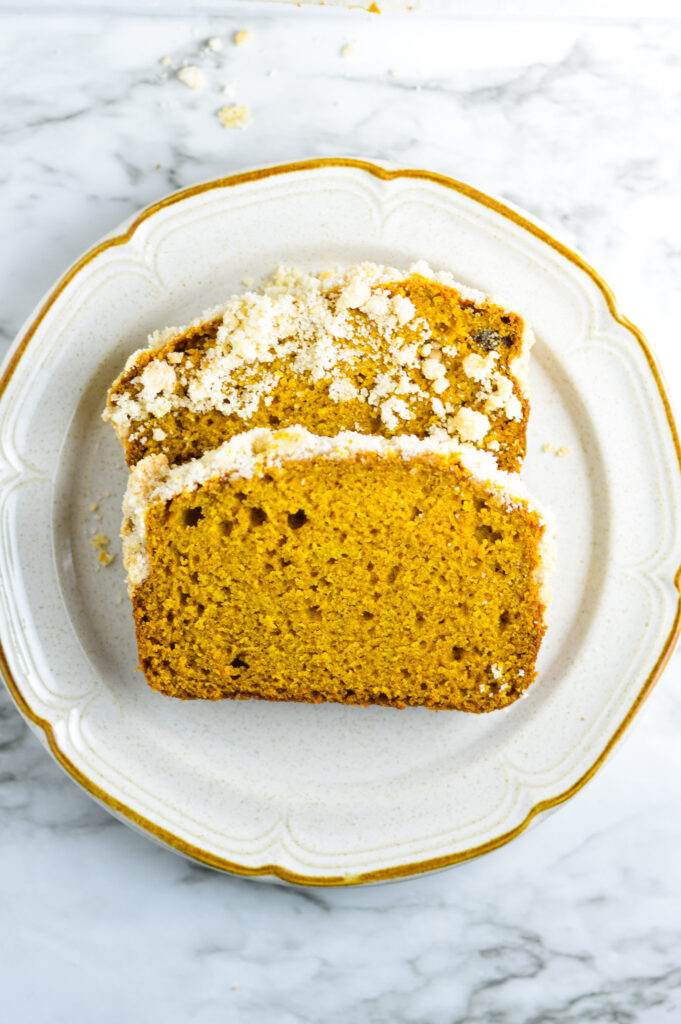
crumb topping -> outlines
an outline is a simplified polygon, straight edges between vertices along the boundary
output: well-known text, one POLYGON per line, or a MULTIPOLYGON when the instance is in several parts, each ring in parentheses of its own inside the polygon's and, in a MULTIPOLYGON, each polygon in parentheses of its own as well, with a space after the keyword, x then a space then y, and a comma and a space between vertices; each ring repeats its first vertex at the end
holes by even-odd
MULTIPOLYGON (((479 304, 487 298, 456 283, 449 273, 434 273, 422 260, 406 272, 368 262, 346 269, 310 274, 289 266, 281 266, 262 288, 237 295, 193 321, 190 327, 218 319, 217 336, 196 364, 183 368, 183 352, 171 352, 148 363, 130 389, 112 395, 105 417, 111 420, 121 438, 138 440, 148 421, 182 407, 199 414, 214 410, 247 419, 264 403, 268 404, 281 376, 267 366, 285 358, 293 373, 315 382, 327 381, 329 398, 336 402, 363 400, 376 409, 388 430, 414 417, 418 402, 429 404, 438 422, 430 429, 431 436, 454 436, 467 443, 480 443, 491 430, 490 417, 502 413, 509 419, 522 421, 523 409, 512 379, 497 369, 499 354, 492 349, 483 355, 470 354, 462 361, 465 374, 477 383, 482 412, 459 407, 449 394, 448 369, 457 351, 455 345, 438 345, 427 321, 419 317, 411 300, 403 294, 393 294, 385 286, 401 283, 414 274, 456 288, 462 300, 479 304), (353 364, 369 349, 380 354, 384 368, 365 389, 351 380, 353 364)), ((149 345, 157 347, 182 334, 187 328, 172 327, 150 336, 149 345)), ((126 370, 134 367, 139 351, 128 360, 126 370)))

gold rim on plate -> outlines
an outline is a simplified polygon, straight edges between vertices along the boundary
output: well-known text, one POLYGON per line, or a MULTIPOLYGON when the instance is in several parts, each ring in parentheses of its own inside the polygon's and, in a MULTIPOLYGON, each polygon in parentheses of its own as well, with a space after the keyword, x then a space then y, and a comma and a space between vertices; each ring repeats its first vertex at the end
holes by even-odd
MULTIPOLYGON (((51 723, 35 714, 28 704, 10 670, 4 650, 0 642, 0 670, 14 700, 25 717, 42 731, 52 754, 69 775, 94 798, 124 820, 180 853, 207 866, 240 876, 272 876, 289 883, 312 886, 344 886, 400 879, 445 868, 492 851, 504 845, 522 833, 536 817, 569 799, 585 785, 602 765, 628 727, 657 682, 681 633, 681 565, 673 578, 678 596, 674 621, 653 668, 627 714, 593 764, 573 785, 557 796, 538 802, 517 826, 492 840, 467 850, 414 863, 354 875, 345 874, 326 877, 301 875, 272 863, 253 868, 219 857, 189 843, 144 817, 92 782, 59 748, 51 723)), ((149 206, 135 218, 124 232, 106 240, 91 249, 72 266, 57 284, 14 349, 0 379, 0 400, 30 341, 53 304, 76 274, 103 251, 128 242, 140 224, 160 210, 196 195, 219 188, 230 187, 279 175, 334 166, 354 168, 384 181, 403 178, 429 181, 459 193, 494 211, 543 241, 586 273, 600 290, 614 319, 634 336, 642 349, 656 383, 673 440, 680 472, 681 468, 681 447, 669 400, 658 365, 641 331, 619 312, 611 289, 594 269, 580 256, 512 208, 464 183, 441 174, 417 169, 387 169, 363 160, 348 158, 319 158, 268 167, 234 174, 179 191, 149 206)))

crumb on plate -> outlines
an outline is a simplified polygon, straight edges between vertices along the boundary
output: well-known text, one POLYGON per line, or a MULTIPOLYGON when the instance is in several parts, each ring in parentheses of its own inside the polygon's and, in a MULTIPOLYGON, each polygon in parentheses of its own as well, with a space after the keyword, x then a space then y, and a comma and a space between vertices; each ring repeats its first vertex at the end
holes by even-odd
POLYGON ((98 561, 103 566, 108 566, 114 561, 115 555, 110 553, 108 549, 111 540, 105 535, 101 534, 97 534, 91 541, 92 545, 98 553, 98 561))

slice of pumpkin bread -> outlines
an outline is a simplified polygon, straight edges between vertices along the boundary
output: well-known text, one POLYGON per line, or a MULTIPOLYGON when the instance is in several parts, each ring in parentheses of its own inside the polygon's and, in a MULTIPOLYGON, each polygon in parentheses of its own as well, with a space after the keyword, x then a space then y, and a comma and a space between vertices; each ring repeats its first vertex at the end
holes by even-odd
POLYGON ((255 428, 197 459, 171 468, 165 455, 149 455, 132 468, 124 504, 123 542, 141 666, 150 685, 161 693, 184 698, 238 698, 358 704, 415 705, 485 713, 514 702, 534 680, 536 659, 545 628, 545 519, 528 497, 517 475, 498 471, 492 456, 451 442, 405 436, 389 439, 345 432, 333 438, 316 436, 299 427, 277 432, 255 428))
POLYGON ((104 417, 113 423, 131 466, 148 454, 165 454, 172 465, 200 456, 232 436, 254 427, 285 427, 300 424, 320 435, 332 436, 345 429, 389 437, 404 434, 457 439, 494 453, 501 468, 517 470, 525 454, 528 412, 527 361, 533 336, 519 315, 453 281, 449 274, 432 274, 426 264, 417 264, 408 273, 366 262, 346 270, 313 275, 282 267, 263 290, 233 297, 225 306, 207 313, 187 327, 170 328, 149 337, 150 348, 134 353, 110 390, 104 417))

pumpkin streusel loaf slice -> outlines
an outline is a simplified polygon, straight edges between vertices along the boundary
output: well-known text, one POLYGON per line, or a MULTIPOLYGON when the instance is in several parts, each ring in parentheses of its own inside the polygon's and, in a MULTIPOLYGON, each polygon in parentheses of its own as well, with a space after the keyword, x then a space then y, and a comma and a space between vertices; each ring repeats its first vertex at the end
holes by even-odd
POLYGON ((343 271, 313 275, 282 267, 262 291, 243 293, 184 328, 170 328, 150 336, 150 348, 134 353, 110 391, 104 417, 113 423, 131 466, 148 454, 165 454, 172 465, 197 457, 234 435, 254 427, 286 427, 299 423, 317 434, 331 436, 345 429, 387 436, 402 435, 451 437, 495 453, 501 469, 518 470, 525 453, 528 412, 527 361, 533 337, 519 315, 454 282, 449 274, 432 275, 426 264, 417 264, 407 273, 366 262, 343 271))
POLYGON ((251 430, 198 459, 172 468, 164 455, 149 456, 133 467, 124 503, 124 555, 135 619, 140 663, 149 684, 161 693, 184 698, 238 698, 358 704, 415 705, 485 713, 514 702, 534 680, 536 658, 544 632, 545 522, 515 475, 498 471, 491 456, 452 443, 404 437, 388 439, 346 432, 327 439, 294 427, 288 431, 251 430))

